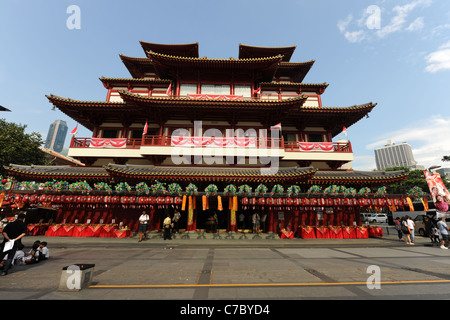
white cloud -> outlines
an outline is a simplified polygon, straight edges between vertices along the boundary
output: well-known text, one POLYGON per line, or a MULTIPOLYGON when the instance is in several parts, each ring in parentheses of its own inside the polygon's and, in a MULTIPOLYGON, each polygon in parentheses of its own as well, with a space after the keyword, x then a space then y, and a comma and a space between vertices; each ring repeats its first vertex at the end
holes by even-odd
POLYGON ((352 43, 361 42, 365 37, 364 31, 362 30, 358 30, 360 31, 348 32, 350 31, 345 32, 345 34, 344 35, 347 40, 352 43))
POLYGON ((439 47, 439 49, 427 55, 425 59, 426 59, 427 65, 425 69, 427 72, 434 73, 445 70, 450 70, 450 41, 439 47))
POLYGON ((425 7, 431 4, 432 0, 415 0, 403 5, 398 5, 391 9, 394 16, 391 18, 388 24, 381 25, 380 21, 389 21, 387 17, 389 10, 384 8, 382 15, 381 10, 378 6, 370 6, 364 11, 359 19, 355 20, 355 23, 358 27, 358 31, 348 30, 354 19, 352 15, 348 15, 346 19, 338 21, 338 28, 348 41, 353 43, 363 41, 361 40, 372 38, 369 36, 373 34, 380 38, 384 38, 391 34, 402 31, 417 31, 421 30, 425 27, 424 18, 420 16, 410 23, 409 17, 414 10, 420 7, 425 7), (379 11, 369 11, 374 8, 379 8, 379 11), (361 29, 365 25, 368 29, 361 29), (376 28, 372 27, 378 24, 376 28))
POLYGON ((409 143, 412 147, 415 160, 418 164, 427 167, 434 165, 440 165, 447 168, 450 164, 441 161, 442 157, 446 155, 450 155, 450 139, 447 138, 450 136, 450 118, 443 118, 440 116, 434 116, 419 122, 410 124, 408 127, 401 128, 395 131, 389 132, 382 135, 377 138, 377 141, 366 146, 367 151, 384 146, 387 142, 387 140, 391 140, 395 143, 400 143, 405 142, 409 143))
POLYGON ((419 17, 406 28, 407 31, 416 31, 420 30, 424 28, 424 19, 423 17, 419 17))

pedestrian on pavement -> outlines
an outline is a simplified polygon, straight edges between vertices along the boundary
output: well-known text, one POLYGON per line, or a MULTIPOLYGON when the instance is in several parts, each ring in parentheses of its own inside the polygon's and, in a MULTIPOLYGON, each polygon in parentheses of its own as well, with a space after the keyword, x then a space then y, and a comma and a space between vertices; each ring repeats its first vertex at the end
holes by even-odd
POLYGON ((401 221, 399 217, 397 217, 395 221, 395 229, 396 229, 398 233, 398 237, 400 241, 403 241, 403 234, 401 226, 401 221))
POLYGON ((243 212, 242 211, 238 217, 239 223, 239 229, 244 229, 245 227, 245 216, 243 212))
POLYGON ((404 236, 405 245, 406 244, 413 245, 413 243, 411 241, 410 235, 411 233, 408 226, 407 219, 408 218, 402 218, 402 223, 401 221, 402 226, 401 229, 404 236))
POLYGON ((411 242, 414 243, 415 241, 415 224, 411 217, 407 216, 407 222, 410 233, 411 242))
POLYGON ((7 275, 8 271, 11 267, 14 257, 18 247, 22 245, 21 239, 25 236, 27 231, 27 227, 24 221, 26 216, 24 213, 20 213, 15 221, 8 224, 4 228, 2 233, 4 238, 1 246, 0 247, 0 261, 2 261, 5 256, 8 255, 8 257, 4 264, 0 274, 1 276, 7 275))
POLYGON ((147 232, 149 219, 149 215, 145 212, 144 210, 139 218, 139 241, 137 242, 142 242, 143 238, 143 236, 146 241, 147 239, 147 232))
POLYGON ((264 212, 261 217, 261 227, 260 227, 262 232, 264 233, 266 229, 266 223, 267 217, 267 213, 264 212))
POLYGON ((252 217, 253 229, 253 233, 259 233, 260 220, 260 216, 259 216, 258 212, 255 212, 252 217))
POLYGON ((433 222, 429 217, 425 215, 423 223, 425 232, 425 236, 429 237, 432 243, 433 243, 437 242, 435 238, 433 228, 434 230, 435 226, 433 222))
POLYGON ((179 221, 181 217, 181 216, 180 212, 176 209, 175 210, 173 219, 173 223, 174 227, 173 226, 174 233, 179 233, 179 221))
POLYGON ((167 214, 165 220, 163 221, 164 239, 165 241, 166 239, 171 240, 171 232, 172 224, 171 219, 169 214, 167 214))
POLYGON ((449 235, 449 229, 447 225, 444 221, 443 217, 439 217, 437 224, 438 230, 439 228, 440 237, 442 237, 441 242, 441 244, 440 248, 443 249, 447 249, 449 248, 445 246, 447 245, 448 247, 449 235))

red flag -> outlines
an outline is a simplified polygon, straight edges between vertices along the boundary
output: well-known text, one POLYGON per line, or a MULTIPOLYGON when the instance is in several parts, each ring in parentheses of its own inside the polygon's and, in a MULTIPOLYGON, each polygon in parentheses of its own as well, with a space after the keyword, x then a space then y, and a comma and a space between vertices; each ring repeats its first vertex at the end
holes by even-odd
POLYGON ((72 130, 70 134, 73 135, 75 135, 77 133, 78 129, 78 122, 76 126, 73 130, 72 130))
POLYGON ((166 92, 166 93, 168 96, 171 95, 171 87, 172 83, 170 83, 168 88, 166 92))
POLYGON ((281 130, 281 122, 278 124, 270 127, 270 130, 281 130))
POLYGON ((255 94, 260 94, 261 92, 261 86, 259 86, 259 87, 256 91, 255 89, 255 94))
POLYGON ((148 126, 147 120, 146 122, 143 130, 143 135, 147 134, 148 126))
POLYGON ((347 137, 347 131, 345 125, 343 128, 343 132, 347 137))

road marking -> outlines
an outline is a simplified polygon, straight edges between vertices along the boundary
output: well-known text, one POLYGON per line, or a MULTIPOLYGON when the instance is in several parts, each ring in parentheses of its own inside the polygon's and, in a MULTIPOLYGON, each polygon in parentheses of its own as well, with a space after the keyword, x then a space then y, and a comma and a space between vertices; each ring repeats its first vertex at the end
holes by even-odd
MULTIPOLYGON (((88 288, 186 288, 209 287, 256 287, 279 286, 343 286, 362 285, 366 285, 366 282, 323 282, 319 283, 268 283, 262 284, 260 283, 256 284, 252 283, 246 284, 207 284, 165 285, 92 285, 88 288)), ((404 281, 388 281, 379 283, 382 285, 415 284, 422 284, 445 283, 450 283, 450 280, 406 280, 404 281)))

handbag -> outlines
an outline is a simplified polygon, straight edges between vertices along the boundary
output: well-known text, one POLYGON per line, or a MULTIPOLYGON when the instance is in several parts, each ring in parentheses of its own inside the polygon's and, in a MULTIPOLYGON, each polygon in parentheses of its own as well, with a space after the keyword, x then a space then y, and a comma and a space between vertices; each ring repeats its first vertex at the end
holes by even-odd
POLYGON ((402 224, 402 225, 401 229, 403 233, 408 234, 410 234, 409 228, 405 225, 402 224))

